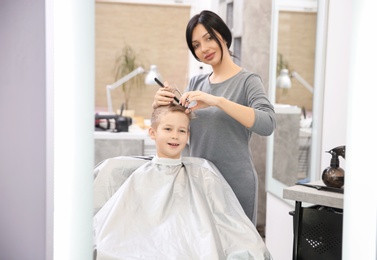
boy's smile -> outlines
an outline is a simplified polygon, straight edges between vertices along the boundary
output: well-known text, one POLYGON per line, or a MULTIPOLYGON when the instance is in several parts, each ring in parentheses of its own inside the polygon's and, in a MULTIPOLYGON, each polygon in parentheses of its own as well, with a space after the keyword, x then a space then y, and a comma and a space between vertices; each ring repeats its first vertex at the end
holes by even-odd
POLYGON ((181 157, 181 153, 185 147, 187 143, 189 136, 189 118, 184 113, 178 112, 168 112, 160 117, 160 121, 156 129, 152 128, 149 129, 149 132, 151 139, 155 140, 156 144, 157 156, 161 158, 167 158, 178 159, 181 157))

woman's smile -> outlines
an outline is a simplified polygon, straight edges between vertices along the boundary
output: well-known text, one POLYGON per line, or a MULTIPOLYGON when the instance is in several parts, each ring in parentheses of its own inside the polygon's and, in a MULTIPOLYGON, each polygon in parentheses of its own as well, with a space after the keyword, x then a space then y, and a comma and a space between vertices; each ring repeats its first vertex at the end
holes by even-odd
POLYGON ((204 56, 204 59, 209 61, 213 59, 215 55, 215 52, 208 54, 204 56))

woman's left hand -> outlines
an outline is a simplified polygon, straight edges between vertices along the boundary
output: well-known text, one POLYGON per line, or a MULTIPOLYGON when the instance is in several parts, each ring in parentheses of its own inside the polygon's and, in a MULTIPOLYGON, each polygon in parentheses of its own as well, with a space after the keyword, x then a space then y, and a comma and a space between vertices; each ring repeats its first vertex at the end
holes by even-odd
POLYGON ((180 100, 181 105, 184 106, 188 108, 188 112, 194 111, 199 109, 204 108, 211 106, 216 106, 218 102, 219 97, 200 91, 192 91, 188 92, 185 92, 182 96, 180 100))

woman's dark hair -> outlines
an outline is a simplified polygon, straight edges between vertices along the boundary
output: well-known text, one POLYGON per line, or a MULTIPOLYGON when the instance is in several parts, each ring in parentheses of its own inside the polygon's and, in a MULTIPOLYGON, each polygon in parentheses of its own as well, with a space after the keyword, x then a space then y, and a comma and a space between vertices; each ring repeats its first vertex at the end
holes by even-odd
POLYGON ((200 61, 198 57, 196 56, 194 48, 192 44, 192 33, 194 29, 198 24, 202 24, 211 36, 217 43, 220 47, 221 51, 221 61, 223 57, 223 49, 219 39, 215 33, 215 31, 221 35, 223 39, 226 43, 228 49, 230 48, 232 41, 232 35, 230 30, 223 20, 219 16, 213 12, 205 10, 191 18, 186 28, 186 40, 188 47, 195 58, 200 61))

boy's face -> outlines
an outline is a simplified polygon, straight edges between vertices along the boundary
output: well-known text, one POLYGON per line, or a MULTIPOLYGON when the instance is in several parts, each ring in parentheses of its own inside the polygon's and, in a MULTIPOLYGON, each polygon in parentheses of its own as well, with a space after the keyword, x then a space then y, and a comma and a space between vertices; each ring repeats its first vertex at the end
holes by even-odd
POLYGON ((149 130, 149 134, 151 139, 155 140, 156 144, 157 156, 161 158, 179 159, 183 150, 187 143, 189 136, 189 118, 184 113, 180 112, 168 112, 165 114, 161 115, 160 122, 157 127, 157 130, 151 127, 149 130))

